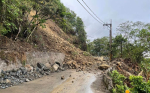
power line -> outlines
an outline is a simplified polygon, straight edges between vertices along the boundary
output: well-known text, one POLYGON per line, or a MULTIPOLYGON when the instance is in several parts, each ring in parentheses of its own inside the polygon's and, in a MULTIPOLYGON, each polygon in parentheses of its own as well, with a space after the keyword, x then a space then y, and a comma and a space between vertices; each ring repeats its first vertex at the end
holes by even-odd
POLYGON ((81 4, 82 3, 77 0, 87 12, 96 20, 100 23, 102 24, 104 23, 102 23, 98 20, 85 8, 82 4, 81 4))
POLYGON ((100 21, 104 23, 92 10, 91 9, 84 1, 85 0, 82 0, 84 3, 89 9, 100 21))

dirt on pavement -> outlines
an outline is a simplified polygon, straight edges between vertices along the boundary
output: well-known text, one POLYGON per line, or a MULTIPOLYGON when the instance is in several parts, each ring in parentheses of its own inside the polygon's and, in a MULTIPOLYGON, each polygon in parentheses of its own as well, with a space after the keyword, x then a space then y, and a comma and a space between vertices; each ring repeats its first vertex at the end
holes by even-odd
POLYGON ((104 89, 106 89, 103 84, 102 79, 102 75, 100 71, 98 72, 88 72, 80 71, 82 72, 77 72, 74 70, 67 70, 62 72, 56 73, 52 73, 51 75, 47 76, 45 76, 36 80, 19 85, 15 86, 6 89, 2 89, 1 88, 0 93, 33 93, 109 93, 104 89), (61 76, 64 76, 64 80, 61 80, 61 76))

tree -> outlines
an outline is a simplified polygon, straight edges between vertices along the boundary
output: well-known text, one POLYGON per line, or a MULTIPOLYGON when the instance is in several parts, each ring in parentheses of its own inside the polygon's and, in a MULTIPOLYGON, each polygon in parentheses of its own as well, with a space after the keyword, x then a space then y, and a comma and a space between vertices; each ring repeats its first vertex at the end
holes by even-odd
POLYGON ((80 44, 82 50, 86 51, 87 50, 86 46, 87 48, 86 43, 86 39, 87 39, 85 30, 84 29, 84 25, 82 19, 79 17, 77 17, 76 30, 77 35, 79 40, 79 44, 80 44))
MULTIPOLYGON (((123 43, 127 41, 128 40, 123 37, 121 36, 123 35, 117 35, 113 40, 113 42, 115 46, 116 47, 120 46, 121 56, 122 58, 122 47, 123 43)), ((114 48, 113 47, 113 49, 114 49, 114 48)))
POLYGON ((100 55, 104 56, 108 55, 109 49, 108 43, 109 45, 108 37, 103 37, 101 38, 96 39, 93 41, 94 47, 93 51, 92 49, 92 54, 94 55, 98 55, 96 54, 100 53, 100 55))
MULTIPOLYGON (((139 22, 128 22, 130 21, 123 23, 119 25, 118 30, 119 34, 120 34, 127 39, 127 42, 124 43, 124 49, 123 51, 124 57, 129 58, 131 58, 132 62, 139 62, 139 63, 144 59, 143 56, 144 52, 145 52, 149 51, 150 47, 150 31, 149 27, 150 29, 150 24, 146 24, 138 21, 139 22)), ((119 42, 117 41, 122 39, 119 39, 115 42, 119 42)))
POLYGON ((22 10, 21 6, 23 2, 24 4, 24 0, 22 3, 21 0, 1 0, 0 3, 1 7, 0 5, 0 18, 1 16, 0 21, 0 33, 4 35, 8 33, 8 32, 12 32, 12 33, 19 29, 20 24, 23 20, 21 19, 23 18, 22 14, 22 10))
POLYGON ((76 13, 72 11, 68 8, 63 5, 60 1, 60 0, 18 0, 1 0, 0 3, 0 34, 9 36, 14 37, 12 38, 16 40, 18 37, 22 37, 27 39, 27 41, 28 41, 38 26, 45 27, 44 22, 45 24, 46 20, 51 19, 55 21, 62 29, 65 33, 73 35, 77 37, 78 37, 79 45, 81 46, 79 46, 82 50, 86 50, 87 45, 86 44, 86 33, 84 29, 84 25, 82 19, 76 16, 76 13), (29 18, 31 12, 35 12, 34 16, 32 13, 32 17, 29 18))

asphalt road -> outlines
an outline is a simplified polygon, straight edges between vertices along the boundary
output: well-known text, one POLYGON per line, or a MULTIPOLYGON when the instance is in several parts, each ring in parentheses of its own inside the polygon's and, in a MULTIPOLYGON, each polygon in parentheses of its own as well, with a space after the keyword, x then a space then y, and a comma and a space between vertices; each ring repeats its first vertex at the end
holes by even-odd
POLYGON ((11 88, 4 89, 0 89, 0 93, 110 93, 106 91, 104 86, 102 82, 102 76, 100 71, 95 73, 93 72, 77 72, 74 70, 67 70, 62 72, 56 73, 52 73, 51 75, 42 77, 42 78, 37 79, 33 81, 28 82, 15 86, 9 87, 11 88), (61 80, 61 76, 63 76, 66 78, 63 80, 61 80))

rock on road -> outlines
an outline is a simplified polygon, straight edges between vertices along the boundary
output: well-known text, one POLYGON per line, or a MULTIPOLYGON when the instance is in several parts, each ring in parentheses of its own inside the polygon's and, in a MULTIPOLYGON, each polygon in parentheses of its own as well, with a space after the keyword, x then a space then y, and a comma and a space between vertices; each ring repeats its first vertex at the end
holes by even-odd
POLYGON ((0 93, 110 93, 106 91, 105 88, 102 83, 102 77, 101 72, 96 73, 88 72, 77 72, 74 70, 67 70, 62 72, 56 73, 52 73, 51 75, 42 77, 42 78, 37 79, 33 81, 28 82, 15 86, 5 89, 0 89, 0 93), (61 76, 64 76, 64 78, 62 81, 61 76))

